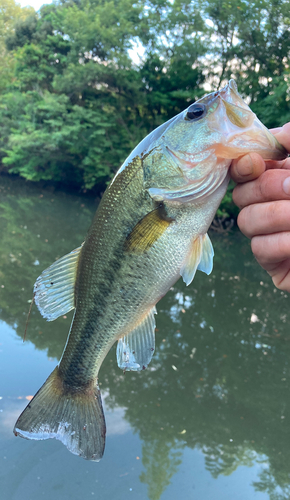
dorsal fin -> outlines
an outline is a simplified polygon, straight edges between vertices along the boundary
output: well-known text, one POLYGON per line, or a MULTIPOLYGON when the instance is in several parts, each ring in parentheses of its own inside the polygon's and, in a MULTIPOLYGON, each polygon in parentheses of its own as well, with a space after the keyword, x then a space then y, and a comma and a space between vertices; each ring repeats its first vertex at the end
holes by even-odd
POLYGON ((186 285, 189 285, 192 281, 194 277, 197 270, 204 271, 207 275, 211 273, 213 265, 213 259, 214 253, 212 245, 209 236, 206 234, 197 237, 193 242, 191 248, 181 269, 180 273, 186 285))
POLYGON ((43 272, 37 279, 34 286, 34 300, 42 316, 49 321, 51 321, 68 312, 75 307, 75 300, 74 295, 77 266, 82 245, 65 256, 58 260, 43 272))
POLYGON ((153 307, 139 325, 132 331, 119 339, 117 347, 117 361, 120 368, 127 371, 139 371, 145 369, 151 360, 155 349, 155 321, 154 314, 156 314, 156 308, 153 307))

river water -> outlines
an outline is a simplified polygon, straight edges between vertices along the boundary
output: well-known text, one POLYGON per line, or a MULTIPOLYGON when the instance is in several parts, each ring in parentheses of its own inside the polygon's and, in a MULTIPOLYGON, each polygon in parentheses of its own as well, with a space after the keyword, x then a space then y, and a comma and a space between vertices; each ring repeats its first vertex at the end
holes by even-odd
POLYGON ((187 288, 181 279, 158 305, 155 355, 147 370, 140 373, 124 373, 117 367, 115 345, 103 363, 100 373, 100 382, 107 425, 106 453, 100 463, 88 462, 69 453, 57 440, 30 441, 17 438, 11 433, 17 417, 60 359, 71 321, 71 313, 53 322, 46 322, 33 307, 26 340, 22 340, 34 282, 40 273, 53 262, 82 243, 97 206, 97 200, 50 190, 42 190, 21 181, 2 178, 0 191, 0 482, 1 500, 77 500, 81 499, 116 500, 175 500, 179 498, 199 500, 290 499, 290 370, 289 295, 275 289, 266 273, 257 265, 251 253, 248 241, 237 231, 211 236, 215 250, 214 269, 210 277, 198 272, 194 282, 187 288))

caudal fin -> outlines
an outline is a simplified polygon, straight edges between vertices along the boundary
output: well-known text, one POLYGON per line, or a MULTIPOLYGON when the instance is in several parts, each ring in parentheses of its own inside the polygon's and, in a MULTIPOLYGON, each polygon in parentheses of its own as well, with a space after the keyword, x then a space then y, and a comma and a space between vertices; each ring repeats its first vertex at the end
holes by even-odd
POLYGON ((85 390, 68 388, 63 384, 59 374, 59 370, 57 366, 21 414, 14 427, 14 434, 23 438, 39 440, 54 438, 60 440, 72 453, 89 460, 98 461, 102 458, 104 452, 106 427, 99 388, 93 385, 85 390))

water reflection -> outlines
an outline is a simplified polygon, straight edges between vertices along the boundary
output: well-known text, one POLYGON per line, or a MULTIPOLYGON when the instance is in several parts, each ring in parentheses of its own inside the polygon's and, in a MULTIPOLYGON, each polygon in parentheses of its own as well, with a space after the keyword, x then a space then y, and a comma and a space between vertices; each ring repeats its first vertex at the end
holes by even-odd
MULTIPOLYGON (((225 236, 212 236, 216 254, 214 270, 209 279, 200 272, 189 288, 179 281, 158 306, 156 342, 156 351, 149 369, 139 374, 129 373, 123 375, 116 365, 114 349, 108 354, 100 373, 101 387, 107 407, 119 412, 140 436, 143 442, 142 461, 144 469, 139 479, 148 486, 148 498, 158 500, 180 467, 185 447, 201 450, 205 457, 205 467, 214 476, 229 475, 241 465, 250 466, 261 461, 263 466, 259 479, 254 485, 256 491, 268 493, 270 500, 288 499, 290 495, 290 408, 289 393, 290 385, 289 362, 290 357, 289 296, 275 289, 263 271, 259 269, 251 255, 247 241, 236 232, 225 236)), ((96 206, 95 201, 59 193, 40 192, 29 186, 4 180, 1 190, 0 217, 0 289, 1 319, 12 326, 22 338, 33 284, 40 272, 54 260, 81 244, 96 206)), ((52 323, 45 322, 34 308, 26 337, 39 349, 45 349, 49 357, 60 357, 72 317, 68 315, 52 323)), ((108 419, 108 432, 115 432, 108 419)))

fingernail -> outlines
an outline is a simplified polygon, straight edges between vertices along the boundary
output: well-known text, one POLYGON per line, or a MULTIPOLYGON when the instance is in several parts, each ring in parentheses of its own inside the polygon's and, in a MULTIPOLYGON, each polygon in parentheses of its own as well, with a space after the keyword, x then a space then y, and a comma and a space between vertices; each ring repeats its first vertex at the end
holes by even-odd
POLYGON ((236 167, 237 171, 240 176, 247 176, 253 173, 253 163, 252 159, 250 155, 246 155, 239 161, 238 162, 236 167))
POLYGON ((285 194, 290 195, 290 177, 286 177, 288 178, 284 179, 282 186, 285 193, 285 194))

